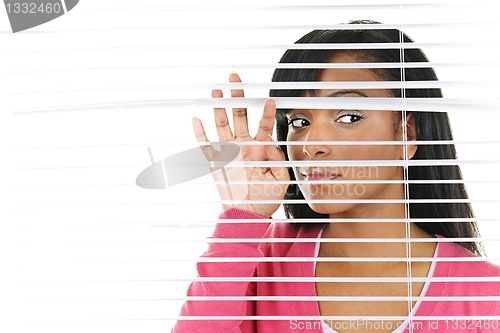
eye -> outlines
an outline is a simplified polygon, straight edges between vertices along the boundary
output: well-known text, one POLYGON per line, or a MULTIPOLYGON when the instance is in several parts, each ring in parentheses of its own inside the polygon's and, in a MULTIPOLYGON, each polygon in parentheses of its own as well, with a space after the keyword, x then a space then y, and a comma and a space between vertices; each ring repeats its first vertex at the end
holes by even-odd
POLYGON ((349 113, 341 115, 336 119, 337 124, 338 123, 351 124, 353 124, 365 118, 366 117, 362 114, 354 113, 349 113))
POLYGON ((307 119, 303 118, 299 118, 297 117, 288 120, 288 126, 290 126, 290 125, 294 128, 300 128, 311 125, 310 124, 310 123, 307 119))

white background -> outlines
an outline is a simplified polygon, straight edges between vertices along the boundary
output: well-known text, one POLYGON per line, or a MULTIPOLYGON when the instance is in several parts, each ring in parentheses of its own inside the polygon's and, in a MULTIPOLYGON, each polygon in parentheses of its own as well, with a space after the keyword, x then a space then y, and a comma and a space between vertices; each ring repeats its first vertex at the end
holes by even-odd
MULTIPOLYGON (((246 83, 268 83, 274 68, 285 48, 317 25, 326 28, 355 19, 369 19, 399 25, 419 43, 431 43, 425 50, 431 61, 443 64, 435 67, 440 80, 450 83, 443 89, 446 97, 499 101, 499 22, 489 1, 475 2, 473 6, 460 1, 428 1, 426 6, 407 1, 382 1, 383 6, 373 6, 374 1, 247 1, 185 1, 181 3, 155 0, 82 0, 72 11, 56 20, 21 33, 12 34, 5 11, 0 9, 1 90, 0 131, 2 190, 2 253, 3 281, 4 321, 14 325, 9 331, 30 332, 168 332, 179 310, 190 279, 196 275, 195 262, 206 246, 203 239, 210 234, 220 210, 217 193, 209 176, 162 191, 141 189, 135 185, 135 176, 150 164, 147 147, 151 147, 156 160, 196 146, 191 129, 191 116, 202 118, 211 139, 216 140, 210 108, 203 106, 169 106, 167 100, 209 98, 211 88, 226 82, 230 72, 236 69, 246 83), (153 104, 130 104, 138 101, 160 101, 153 104), (248 68, 250 64, 269 65, 265 68, 248 68)), ((472 161, 462 167, 480 224, 490 259, 500 259, 498 216, 498 144, 500 140, 499 113, 472 109, 450 113, 456 141, 470 144, 457 144, 460 159, 472 161)), ((255 129, 261 109, 249 109, 251 131, 255 129)), ((264 88, 246 90, 247 97, 266 97, 268 93, 264 88)))

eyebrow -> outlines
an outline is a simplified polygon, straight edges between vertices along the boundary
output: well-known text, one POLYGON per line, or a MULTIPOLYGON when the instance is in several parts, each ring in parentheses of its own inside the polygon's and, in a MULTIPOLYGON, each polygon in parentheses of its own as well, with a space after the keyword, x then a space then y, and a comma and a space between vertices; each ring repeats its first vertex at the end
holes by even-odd
POLYGON ((368 97, 368 95, 367 95, 361 91, 357 90, 343 90, 335 92, 328 96, 329 97, 340 97, 347 94, 356 94, 364 97, 368 97))
MULTIPOLYGON (((347 94, 356 94, 360 96, 366 97, 370 97, 363 92, 359 90, 355 90, 355 89, 353 90, 343 90, 337 91, 327 96, 328 97, 340 97, 347 94)), ((285 115, 287 118, 288 116, 288 114, 294 109, 287 109, 285 115)))

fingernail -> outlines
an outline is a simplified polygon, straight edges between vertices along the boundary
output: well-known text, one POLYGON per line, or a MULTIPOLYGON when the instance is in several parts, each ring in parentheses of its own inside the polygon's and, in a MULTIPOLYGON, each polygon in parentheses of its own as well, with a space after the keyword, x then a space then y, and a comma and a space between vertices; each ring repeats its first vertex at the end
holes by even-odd
POLYGON ((192 119, 192 124, 194 133, 196 137, 200 137, 203 136, 203 127, 201 126, 201 122, 197 117, 193 116, 192 119))
POLYGON ((274 104, 275 107, 276 105, 276 103, 274 99, 270 98, 266 101, 266 103, 270 102, 274 104))
POLYGON ((237 72, 233 71, 232 71, 229 76, 230 78, 239 79, 239 76, 237 72))

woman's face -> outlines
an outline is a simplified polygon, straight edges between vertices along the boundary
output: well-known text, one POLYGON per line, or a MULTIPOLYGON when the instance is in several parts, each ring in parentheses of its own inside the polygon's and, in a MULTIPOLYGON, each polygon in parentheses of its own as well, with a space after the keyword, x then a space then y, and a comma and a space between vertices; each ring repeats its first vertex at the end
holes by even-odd
MULTIPOLYGON (((296 109, 288 113, 288 130, 287 141, 304 141, 304 145, 288 145, 288 158, 293 161, 309 161, 308 166, 297 166, 293 168, 296 179, 300 181, 311 181, 298 186, 307 200, 330 200, 399 199, 404 198, 404 189, 402 184, 392 183, 362 183, 366 180, 401 180, 403 176, 402 166, 315 166, 315 161, 386 160, 401 160, 405 158, 404 145, 330 145, 327 141, 403 141, 401 125, 397 126, 395 112, 380 110, 296 109), (344 180, 357 182, 355 183, 334 183, 344 180), (325 143, 307 144, 311 141, 325 141, 325 143), (324 180, 333 181, 329 184, 324 184, 324 180)), ((373 209, 380 210, 387 209, 387 205, 366 204, 361 202, 341 203, 318 203, 310 202, 310 207, 316 212, 330 215, 355 216, 364 215, 373 216, 373 209)), ((320 73, 319 81, 347 82, 352 81, 382 81, 382 79, 368 69, 341 69, 333 68, 324 70, 320 73)), ((315 91, 315 97, 393 98, 389 89, 325 89, 315 91)), ((349 63, 358 62, 355 57, 347 54, 337 54, 331 58, 329 62, 349 63)), ((414 139, 414 127, 409 117, 407 128, 408 141, 414 139)), ((409 159, 415 152, 415 147, 408 147, 409 159)))

